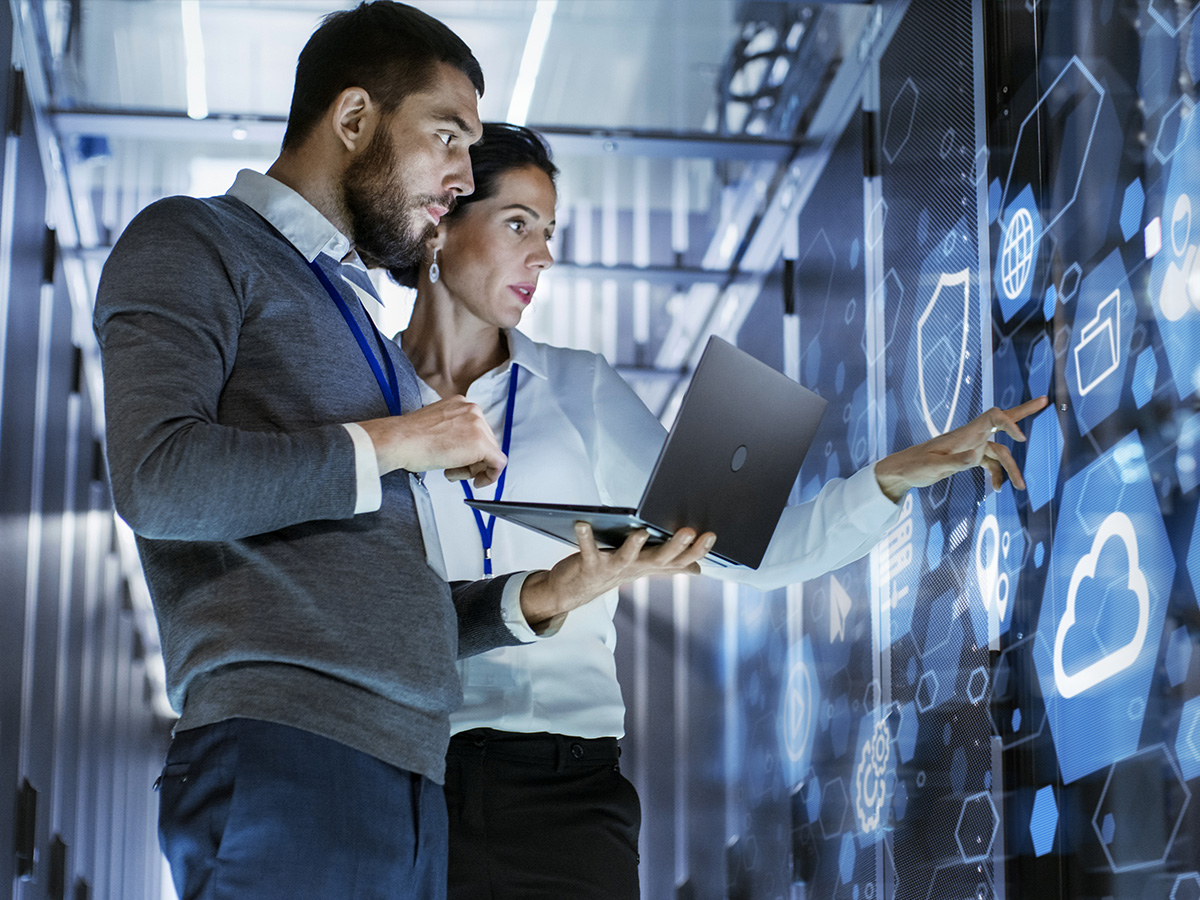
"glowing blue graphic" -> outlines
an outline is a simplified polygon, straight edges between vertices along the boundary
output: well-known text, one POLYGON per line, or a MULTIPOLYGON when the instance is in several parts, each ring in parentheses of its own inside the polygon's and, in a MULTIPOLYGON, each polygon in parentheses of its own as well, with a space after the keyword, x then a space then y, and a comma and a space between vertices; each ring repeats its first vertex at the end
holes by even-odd
POLYGON ((1092 819, 1093 830, 1113 872, 1120 873, 1147 869, 1161 864, 1168 856, 1190 803, 1191 793, 1164 744, 1156 744, 1112 765, 1092 819), (1162 792, 1160 796, 1176 798, 1165 808, 1152 803, 1131 803, 1128 798, 1147 788, 1162 792), (1175 816, 1174 824, 1164 820, 1164 813, 1175 816), (1168 773, 1177 783, 1171 785, 1168 773), (1171 828, 1169 835, 1165 833, 1167 827, 1171 828))
POLYGON ((838 777, 826 785, 822 793, 819 821, 824 839, 828 840, 842 832, 849 804, 842 777, 838 777))
MULTIPOLYGON (((1030 350, 1028 360, 1028 380, 1030 396, 1035 397, 1047 395, 1053 371, 1054 354, 1049 336, 1042 335, 1033 345, 1030 350)), ((1054 293, 1053 285, 1047 291, 1048 297, 1054 293)), ((1052 306, 1047 318, 1054 314, 1052 306)))
POLYGON ((911 78, 908 77, 889 107, 882 144, 882 148, 890 163, 894 163, 910 136, 915 116, 916 108, 919 97, 919 90, 911 78))
POLYGON ((839 872, 842 884, 846 884, 852 881, 856 855, 856 848, 853 834, 848 833, 843 836, 839 853, 839 872))
POLYGON ((1036 635, 1034 661, 1065 784, 1136 752, 1175 565, 1141 442, 1132 433, 1066 483, 1036 635))
POLYGON ((906 811, 908 799, 908 790, 903 780, 897 782, 894 792, 892 807, 894 820, 898 822, 903 819, 906 811))
POLYGON ((1012 598, 1016 595, 1027 547, 1027 539, 1019 518, 1012 486, 1007 481, 995 497, 995 510, 988 512, 989 502, 980 506, 975 520, 974 561, 975 578, 973 584, 979 593, 970 602, 971 618, 977 646, 988 646, 994 637, 1007 633, 1012 621, 1012 598))
POLYGON ((951 428, 958 407, 967 355, 970 313, 970 269, 941 274, 931 297, 917 321, 916 343, 918 390, 923 418, 930 437, 945 433, 951 428), (938 377, 944 367, 949 378, 938 377), (955 373, 953 362, 958 361, 955 373), (927 368, 931 370, 927 378, 927 368))
MULTIPOLYGON (((1004 199, 1011 198, 1017 190, 1013 177, 1019 159, 1027 162, 1039 152, 1047 139, 1054 146, 1070 145, 1078 139, 1067 133, 1078 128, 1087 131, 1085 150, 1077 160, 1069 159, 1070 169, 1060 168, 1051 182, 1071 191, 1043 230, 1048 232, 1072 205, 1077 197, 1100 116, 1106 91, 1077 56, 1073 56, 1061 72, 1044 92, 1020 126, 1013 148, 1012 160, 1006 181, 1004 199)), ((1039 167, 1031 164, 1030 171, 1039 167)))
POLYGON ((945 541, 942 526, 940 521, 935 520, 930 527, 927 539, 926 554, 927 565, 930 572, 941 563, 945 541))
POLYGON ((1039 509, 1052 499, 1056 490, 1064 446, 1064 438, 1056 409, 1051 405, 1037 415, 1028 433, 1027 453, 1024 474, 1030 506, 1033 510, 1039 509))
POLYGON ((1200 605, 1200 512, 1192 531, 1186 564, 1195 599, 1200 605))
POLYGON ((1170 683, 1174 687, 1178 687, 1185 680, 1190 662, 1192 647, 1186 626, 1180 626, 1170 635, 1165 661, 1165 665, 1170 683))
POLYGON ((989 792, 980 792, 964 799, 955 834, 957 844, 964 863, 983 861, 991 855, 992 847, 999 824, 999 816, 989 792))
MULTIPOLYGON (((885 822, 885 811, 889 788, 889 780, 893 775, 895 765, 891 750, 891 738, 886 717, 876 717, 865 740, 860 743, 855 766, 853 793, 854 808, 859 830, 865 835, 871 835, 880 831, 885 822)), ((863 720, 863 729, 868 725, 868 719, 863 720)))
POLYGON ((1055 314, 1057 306, 1057 290, 1054 284, 1050 284, 1046 289, 1043 300, 1043 316, 1048 322, 1052 320, 1055 314))
POLYGON ((816 716, 820 701, 817 675, 809 638, 805 637, 790 653, 787 684, 783 693, 783 708, 779 717, 784 765, 789 784, 796 784, 804 779, 810 767, 816 716))
POLYGON ((1153 149, 1155 155, 1161 163, 1165 164, 1171 161, 1189 135, 1193 118, 1195 104, 1188 96, 1182 96, 1161 119, 1153 149))
POLYGON ((955 591, 951 590, 944 593, 931 603, 922 657, 924 698, 918 690, 918 703, 923 704, 921 712, 948 701, 954 694, 959 672, 959 663, 963 647, 963 629, 957 615, 958 598, 955 591))
MULTIPOLYGON (((1194 871, 1181 874, 1176 878, 1171 891, 1169 900, 1198 900, 1200 896, 1200 873, 1194 871)), ((1194 36, 1198 31, 1193 31, 1194 36)))
POLYGON ((884 602, 889 606, 891 641, 897 641, 910 631, 922 568, 922 551, 926 537, 926 524, 914 491, 909 491, 902 503, 900 519, 884 539, 886 567, 884 574, 885 591, 884 602))
POLYGON ((1184 128, 1181 133, 1176 157, 1171 164, 1163 208, 1163 249, 1153 258, 1147 290, 1179 398, 1184 399, 1196 391, 1200 368, 1200 178, 1197 142, 1183 139, 1188 129, 1184 128))
POLYGON ((1035 266, 1037 250, 1043 232, 1041 220, 1031 187, 1026 186, 1007 209, 1001 219, 1001 242, 995 277, 995 285, 1004 321, 1009 322, 1015 313, 1029 301, 1031 293, 1031 275, 1035 266))
POLYGON ((900 719, 896 739, 897 749, 900 761, 904 763, 910 762, 914 755, 918 732, 918 722, 917 711, 913 703, 907 703, 900 708, 900 719))
POLYGON ((1185 419, 1180 427, 1177 442, 1176 460, 1175 465, 1181 491, 1187 493, 1194 489, 1200 481, 1200 412, 1185 419))
POLYGON ((1152 398, 1157 379, 1157 362, 1153 349, 1148 348, 1138 355, 1135 367, 1132 386, 1134 397, 1138 408, 1142 408, 1152 398))
POLYGON ((1065 611, 1056 630, 1053 657, 1055 684, 1063 698, 1070 698, 1095 687, 1130 667, 1144 650, 1150 619, 1150 593, 1145 573, 1141 571, 1137 537, 1132 519, 1118 510, 1104 519, 1090 549, 1075 566, 1068 589, 1065 611), (1106 648, 1103 656, 1069 673, 1064 658, 1067 632, 1076 624, 1078 597, 1081 586, 1097 578, 1097 568, 1101 552, 1108 540, 1119 540, 1124 545, 1128 575, 1127 589, 1134 595, 1137 605, 1136 623, 1133 636, 1113 650, 1106 648))
POLYGON ((1077 300, 1070 350, 1066 361, 1066 378, 1080 432, 1086 434, 1118 408, 1128 362, 1130 337, 1136 324, 1136 308, 1119 252, 1114 250, 1095 269, 1082 279, 1077 300))
POLYGON ((1058 810, 1052 787, 1047 785, 1036 792, 1030 823, 1030 833, 1033 840, 1035 855, 1040 857, 1050 852, 1052 848, 1058 823, 1058 810))
POLYGON ((1120 224, 1123 236, 1127 242, 1140 230, 1141 219, 1144 208, 1145 195, 1140 178, 1136 178, 1128 186, 1124 194, 1120 217, 1120 224))
POLYGON ((1200 775, 1200 697, 1194 697, 1186 702, 1183 707, 1175 743, 1175 754, 1179 763, 1181 774, 1184 780, 1190 780, 1200 775))

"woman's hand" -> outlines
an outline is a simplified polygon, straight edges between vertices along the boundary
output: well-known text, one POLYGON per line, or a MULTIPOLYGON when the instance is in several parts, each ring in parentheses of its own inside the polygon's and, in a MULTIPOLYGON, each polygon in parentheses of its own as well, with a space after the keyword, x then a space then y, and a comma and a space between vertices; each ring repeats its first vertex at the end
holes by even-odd
POLYGON ((665 543, 646 548, 648 533, 644 530, 632 532, 616 550, 604 550, 597 546, 590 525, 578 521, 575 528, 580 551, 563 559, 550 570, 533 572, 526 579, 521 590, 521 605, 527 621, 536 632, 544 631, 552 620, 612 589, 640 578, 654 575, 699 574, 699 562, 713 546, 716 538, 711 532, 697 536, 695 529, 681 528, 665 543))
POLYGON ((927 486, 962 471, 981 465, 990 472, 992 485, 996 490, 1002 486, 1006 473, 1016 488, 1025 489, 1023 477, 1008 447, 991 440, 991 436, 1002 431, 1015 440, 1023 442, 1027 439, 1016 423, 1046 407, 1050 401, 1043 395, 1009 410, 994 407, 961 427, 884 458, 876 466, 876 477, 885 495, 897 503, 910 488, 927 486))

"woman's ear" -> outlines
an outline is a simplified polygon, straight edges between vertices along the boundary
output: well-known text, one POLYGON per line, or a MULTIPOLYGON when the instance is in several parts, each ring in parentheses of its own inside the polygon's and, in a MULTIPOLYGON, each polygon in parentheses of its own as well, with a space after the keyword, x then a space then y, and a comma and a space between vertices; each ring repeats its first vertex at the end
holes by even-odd
POLYGON ((436 226, 433 236, 427 239, 426 244, 426 257, 431 256, 434 251, 440 251, 444 248, 446 237, 446 227, 443 221, 436 226))

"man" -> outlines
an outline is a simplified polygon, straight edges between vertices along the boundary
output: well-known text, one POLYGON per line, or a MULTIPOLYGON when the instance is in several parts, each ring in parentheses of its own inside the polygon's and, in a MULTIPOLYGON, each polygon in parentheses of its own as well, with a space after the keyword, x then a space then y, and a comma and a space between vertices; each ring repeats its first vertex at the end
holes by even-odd
POLYGON ((398 267, 418 259, 427 233, 473 183, 467 149, 481 132, 476 105, 484 80, 468 47, 442 24, 410 7, 380 0, 329 16, 301 52, 285 144, 267 175, 243 171, 226 196, 200 200, 176 196, 152 205, 131 223, 109 257, 98 293, 95 324, 104 364, 109 463, 115 506, 134 529, 158 616, 172 702, 182 713, 161 783, 160 833, 180 898, 428 898, 445 892, 446 824, 441 789, 449 712, 460 702, 455 657, 552 633, 558 615, 614 586, 641 575, 692 570, 714 539, 684 530, 662 547, 642 551, 643 534, 613 554, 598 553, 585 532, 581 552, 551 570, 446 586, 420 471, 445 468, 482 486, 495 480, 506 461, 478 408, 457 397, 421 409, 415 374, 404 355, 377 334, 359 299, 371 290, 361 262, 398 267))

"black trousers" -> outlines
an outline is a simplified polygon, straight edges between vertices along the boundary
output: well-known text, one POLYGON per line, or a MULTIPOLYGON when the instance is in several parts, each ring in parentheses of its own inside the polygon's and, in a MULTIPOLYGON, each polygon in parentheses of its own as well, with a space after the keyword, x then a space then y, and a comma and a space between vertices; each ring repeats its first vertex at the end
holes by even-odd
POLYGON ((448 751, 445 789, 449 818, 448 900, 588 900, 636 900, 639 896, 637 843, 641 817, 637 792, 619 771, 619 749, 615 738, 587 739, 548 734, 518 734, 477 728, 453 737, 448 751))

